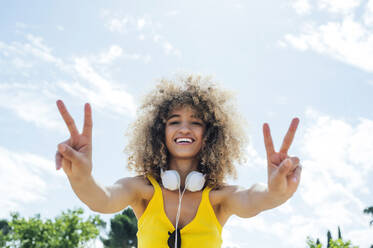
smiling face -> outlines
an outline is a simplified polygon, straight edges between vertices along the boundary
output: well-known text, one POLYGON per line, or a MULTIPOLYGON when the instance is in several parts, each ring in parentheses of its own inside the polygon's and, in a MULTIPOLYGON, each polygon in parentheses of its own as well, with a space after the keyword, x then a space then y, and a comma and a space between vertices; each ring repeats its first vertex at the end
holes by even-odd
POLYGON ((195 159, 202 147, 203 141, 203 135, 205 131, 205 123, 201 119, 196 116, 196 112, 190 107, 181 107, 175 109, 171 111, 167 119, 165 131, 165 139, 167 148, 171 157, 171 158, 188 159, 195 159))

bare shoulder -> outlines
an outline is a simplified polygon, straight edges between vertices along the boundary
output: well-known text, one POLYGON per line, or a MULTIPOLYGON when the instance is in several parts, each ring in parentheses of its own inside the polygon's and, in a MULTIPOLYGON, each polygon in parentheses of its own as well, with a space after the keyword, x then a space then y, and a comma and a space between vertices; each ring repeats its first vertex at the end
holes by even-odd
POLYGON ((119 184, 122 184, 122 187, 128 187, 132 188, 133 191, 135 196, 133 200, 132 201, 127 204, 130 205, 134 212, 138 220, 143 213, 144 212, 147 205, 154 193, 154 189, 150 181, 145 177, 141 175, 133 177, 123 178, 119 180, 118 181, 119 184))
POLYGON ((224 204, 234 193, 245 190, 245 188, 241 186, 237 185, 235 185, 223 184, 220 188, 216 189, 212 189, 210 195, 210 200, 217 204, 224 204))
POLYGON ((145 197, 150 194, 151 196, 154 190, 150 182, 147 178, 142 175, 137 175, 139 176, 129 177, 125 177, 120 179, 114 184, 119 185, 122 187, 127 187, 132 189, 135 193, 137 198, 140 199, 145 197))

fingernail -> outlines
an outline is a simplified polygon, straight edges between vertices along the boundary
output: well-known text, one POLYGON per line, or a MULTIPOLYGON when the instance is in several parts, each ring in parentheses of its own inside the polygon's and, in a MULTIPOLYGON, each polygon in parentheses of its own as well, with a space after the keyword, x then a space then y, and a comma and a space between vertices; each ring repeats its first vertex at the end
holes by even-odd
POLYGON ((296 182, 297 182, 297 177, 293 177, 293 181, 296 182))

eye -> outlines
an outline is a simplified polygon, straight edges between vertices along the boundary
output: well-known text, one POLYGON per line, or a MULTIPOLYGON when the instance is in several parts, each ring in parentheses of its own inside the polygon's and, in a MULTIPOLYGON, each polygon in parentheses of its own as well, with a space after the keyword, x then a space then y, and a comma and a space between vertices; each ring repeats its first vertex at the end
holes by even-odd
POLYGON ((179 122, 177 121, 172 121, 174 122, 170 122, 169 125, 179 124, 179 122))
POLYGON ((202 126, 202 123, 198 122, 192 122, 192 124, 198 125, 202 126))

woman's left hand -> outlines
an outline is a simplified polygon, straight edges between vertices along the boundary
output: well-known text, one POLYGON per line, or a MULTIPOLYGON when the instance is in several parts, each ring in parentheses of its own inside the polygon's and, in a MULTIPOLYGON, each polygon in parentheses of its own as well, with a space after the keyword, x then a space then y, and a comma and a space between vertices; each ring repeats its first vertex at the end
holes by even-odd
POLYGON ((284 139, 281 147, 279 152, 275 151, 271 135, 269 125, 264 122, 263 129, 264 141, 267 155, 268 171, 268 191, 271 196, 274 200, 280 204, 285 202, 294 194, 297 189, 300 182, 301 171, 301 167, 298 157, 292 157, 288 156, 288 151, 291 144, 293 140, 299 122, 299 118, 294 118, 291 123, 288 131, 284 139))

